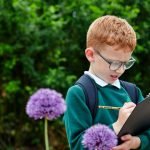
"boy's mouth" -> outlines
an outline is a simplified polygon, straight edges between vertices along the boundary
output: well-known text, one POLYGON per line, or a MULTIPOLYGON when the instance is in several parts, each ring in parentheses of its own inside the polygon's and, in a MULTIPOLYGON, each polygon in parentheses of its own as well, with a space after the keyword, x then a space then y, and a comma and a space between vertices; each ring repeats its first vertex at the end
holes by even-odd
POLYGON ((110 75, 110 76, 113 80, 117 80, 118 78, 118 76, 116 75, 110 75))

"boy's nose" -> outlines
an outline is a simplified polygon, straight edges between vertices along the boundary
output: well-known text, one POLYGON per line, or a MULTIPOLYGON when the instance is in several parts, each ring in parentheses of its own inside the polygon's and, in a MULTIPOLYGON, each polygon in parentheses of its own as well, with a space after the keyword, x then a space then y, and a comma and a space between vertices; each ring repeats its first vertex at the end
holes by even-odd
POLYGON ((117 73, 122 74, 125 70, 125 66, 123 65, 125 64, 121 65, 121 67, 116 70, 117 73))

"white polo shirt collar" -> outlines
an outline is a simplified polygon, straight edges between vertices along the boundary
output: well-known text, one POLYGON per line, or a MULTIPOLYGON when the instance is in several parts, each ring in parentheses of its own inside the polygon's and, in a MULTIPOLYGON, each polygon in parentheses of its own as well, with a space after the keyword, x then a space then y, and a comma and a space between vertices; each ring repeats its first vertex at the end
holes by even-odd
MULTIPOLYGON (((101 79, 99 78, 95 75, 88 71, 83 71, 85 72, 83 73, 88 75, 95 80, 96 83, 102 87, 106 86, 109 84, 107 83, 101 79)), ((121 85, 120 87, 120 82, 117 78, 117 80, 110 85, 112 85, 120 89, 121 85)))

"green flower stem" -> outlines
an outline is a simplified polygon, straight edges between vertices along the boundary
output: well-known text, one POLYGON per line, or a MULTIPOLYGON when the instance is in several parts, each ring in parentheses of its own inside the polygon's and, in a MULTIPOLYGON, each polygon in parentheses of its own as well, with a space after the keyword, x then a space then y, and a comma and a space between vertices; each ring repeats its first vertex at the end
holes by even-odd
POLYGON ((45 130, 44 128, 45 132, 44 130, 45 134, 44 133, 45 136, 45 146, 46 150, 49 150, 49 146, 48 133, 48 121, 45 117, 45 123, 44 121, 45 125, 45 130))

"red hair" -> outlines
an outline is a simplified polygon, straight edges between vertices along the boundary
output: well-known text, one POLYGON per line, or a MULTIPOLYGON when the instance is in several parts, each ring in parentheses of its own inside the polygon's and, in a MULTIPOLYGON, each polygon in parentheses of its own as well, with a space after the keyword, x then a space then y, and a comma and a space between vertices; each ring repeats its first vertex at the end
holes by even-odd
POLYGON ((128 22, 124 19, 119 18, 115 16, 106 15, 97 19, 91 24, 87 33, 87 47, 98 47, 102 45, 102 44, 106 44, 111 46, 116 45, 118 45, 122 47, 129 47, 132 52, 135 48, 136 44, 136 35, 134 30, 128 22))

